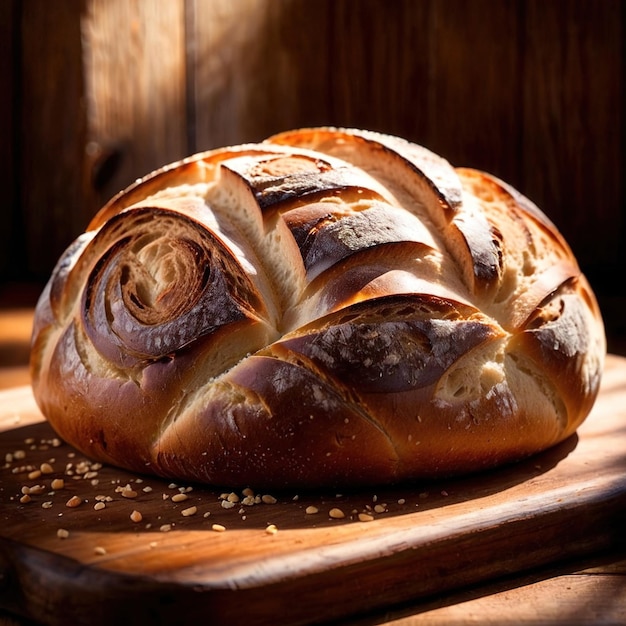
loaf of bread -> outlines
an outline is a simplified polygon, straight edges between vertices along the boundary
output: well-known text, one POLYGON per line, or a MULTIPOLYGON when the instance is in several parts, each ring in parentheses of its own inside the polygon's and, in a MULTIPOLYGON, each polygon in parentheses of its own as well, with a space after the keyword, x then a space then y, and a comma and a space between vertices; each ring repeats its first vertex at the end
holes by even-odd
POLYGON ((590 411, 598 391, 605 354, 604 329, 596 300, 568 245, 548 218, 520 192, 485 172, 457 167, 422 147, 396 137, 352 129, 312 128, 282 133, 263 142, 207 151, 153 172, 112 199, 59 260, 36 308, 31 361, 33 392, 42 411, 60 437, 94 459, 139 472, 230 487, 317 488, 398 483, 474 472, 510 463, 546 449, 571 436, 590 411))

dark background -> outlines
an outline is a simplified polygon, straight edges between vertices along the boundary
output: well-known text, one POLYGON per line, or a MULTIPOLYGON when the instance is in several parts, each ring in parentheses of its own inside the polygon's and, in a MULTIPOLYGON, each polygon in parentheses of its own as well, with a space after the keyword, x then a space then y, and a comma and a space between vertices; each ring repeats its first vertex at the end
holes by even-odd
POLYGON ((280 130, 309 125, 353 126, 397 134, 427 146, 456 165, 485 169, 508 181, 538 204, 562 230, 595 288, 605 316, 611 349, 619 349, 626 333, 626 253, 626 209, 624 205, 624 32, 626 3, 614 0, 144 0, 1 0, 0 13, 0 302, 32 301, 64 247, 83 230, 93 214, 114 193, 155 168, 199 150, 260 139, 280 130))

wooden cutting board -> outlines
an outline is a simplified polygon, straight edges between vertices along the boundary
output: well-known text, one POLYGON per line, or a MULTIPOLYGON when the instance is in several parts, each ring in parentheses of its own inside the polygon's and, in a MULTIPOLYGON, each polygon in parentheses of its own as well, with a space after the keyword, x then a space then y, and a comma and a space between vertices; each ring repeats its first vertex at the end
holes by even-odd
POLYGON ((121 619, 126 623, 226 624, 307 623, 340 619, 507 575, 569 557, 577 557, 625 543, 621 527, 626 517, 626 359, 609 355, 601 393, 593 411, 576 436, 552 450, 514 466, 468 478, 349 493, 259 493, 244 504, 245 493, 232 495, 192 485, 173 485, 161 480, 93 464, 58 440, 37 409, 28 386, 0 392, 0 607, 51 624, 109 624, 121 619), (64 487, 51 486, 54 479, 63 479, 64 487), (343 511, 344 518, 333 517, 332 509, 343 511))

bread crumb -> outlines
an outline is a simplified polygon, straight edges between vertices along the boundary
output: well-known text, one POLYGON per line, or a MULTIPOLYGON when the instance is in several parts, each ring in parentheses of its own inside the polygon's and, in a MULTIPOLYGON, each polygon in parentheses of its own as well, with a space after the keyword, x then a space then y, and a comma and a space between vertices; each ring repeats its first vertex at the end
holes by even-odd
POLYGON ((49 463, 42 463, 39 471, 43 474, 50 474, 54 472, 54 470, 51 464, 49 463))
POLYGON ((331 508, 329 512, 329 516, 334 519, 341 519, 345 517, 344 513, 341 509, 337 508, 331 508))
POLYGON ((184 517, 194 516, 197 512, 197 508, 196 506, 192 506, 182 510, 181 513, 184 517))

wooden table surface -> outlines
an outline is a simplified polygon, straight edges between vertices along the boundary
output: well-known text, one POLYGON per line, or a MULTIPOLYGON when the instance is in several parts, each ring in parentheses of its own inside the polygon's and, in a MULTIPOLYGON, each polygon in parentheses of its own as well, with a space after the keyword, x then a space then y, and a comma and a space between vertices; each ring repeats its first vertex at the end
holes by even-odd
MULTIPOLYGON (((626 541, 606 552, 589 556, 582 560, 558 562, 544 568, 494 581, 488 584, 444 594, 416 604, 390 607, 385 611, 349 623, 356 625, 384 624, 399 626, 493 624, 592 625, 611 625, 626 624, 626 541)), ((24 307, 0 310, 0 390, 28 383, 27 359, 32 309, 24 307)), ((0 612, 0 626, 23 626, 19 617, 0 612)))

